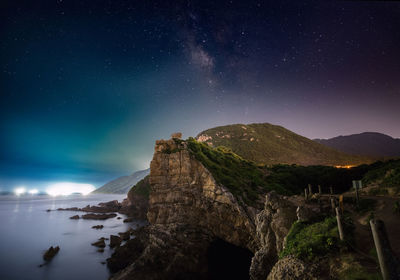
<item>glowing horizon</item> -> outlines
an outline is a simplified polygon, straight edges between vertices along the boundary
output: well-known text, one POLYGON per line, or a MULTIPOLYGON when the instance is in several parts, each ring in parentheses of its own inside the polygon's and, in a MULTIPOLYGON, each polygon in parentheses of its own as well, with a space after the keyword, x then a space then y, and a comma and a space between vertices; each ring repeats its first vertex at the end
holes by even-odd
POLYGON ((26 188, 24 187, 18 187, 14 189, 14 193, 18 196, 23 194, 26 193, 26 188))
POLYGON ((46 193, 52 196, 69 195, 73 193, 81 193, 82 195, 86 195, 95 190, 96 189, 93 185, 89 184, 80 183, 68 182, 60 182, 51 185, 46 189, 46 193))

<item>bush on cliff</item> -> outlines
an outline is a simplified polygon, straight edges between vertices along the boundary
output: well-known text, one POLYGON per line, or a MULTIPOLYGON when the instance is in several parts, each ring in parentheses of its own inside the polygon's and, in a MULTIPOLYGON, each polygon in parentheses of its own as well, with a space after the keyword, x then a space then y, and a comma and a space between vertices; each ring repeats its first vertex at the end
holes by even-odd
POLYGON ((136 185, 132 187, 128 194, 128 197, 130 197, 134 195, 139 195, 144 197, 148 199, 149 198, 150 190, 149 175, 148 175, 137 183, 136 185))
POLYGON ((254 206, 256 204, 260 194, 265 194, 266 192, 274 190, 281 194, 292 194, 288 191, 279 185, 268 185, 266 179, 267 175, 262 167, 257 166, 255 163, 244 159, 234 153, 229 148, 221 147, 213 148, 203 143, 197 141, 193 138, 189 138, 187 141, 188 148, 198 161, 200 161, 212 174, 215 180, 220 184, 228 188, 234 196, 238 198, 248 205, 254 206))
POLYGON ((337 226, 335 217, 328 217, 322 221, 310 224, 303 222, 296 221, 292 226, 287 237, 285 248, 280 254, 280 258, 289 255, 293 255, 304 260, 312 261, 315 257, 325 255, 333 249, 339 247, 339 239, 337 226))

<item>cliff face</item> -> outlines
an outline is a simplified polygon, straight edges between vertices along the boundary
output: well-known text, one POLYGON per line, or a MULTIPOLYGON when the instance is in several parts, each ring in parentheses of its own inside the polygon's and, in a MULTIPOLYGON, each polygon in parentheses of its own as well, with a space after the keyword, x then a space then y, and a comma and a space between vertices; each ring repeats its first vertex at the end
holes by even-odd
POLYGON ((155 226, 168 228, 172 226, 183 225, 197 228, 208 234, 213 238, 220 238, 235 245, 254 250, 256 246, 254 242, 255 238, 254 209, 241 207, 232 194, 222 186, 217 185, 211 174, 202 164, 192 157, 184 142, 178 145, 174 140, 161 141, 156 142, 156 150, 151 165, 150 182, 152 190, 150 196, 150 207, 147 215, 150 223, 155 226), (174 153, 166 153, 174 150, 180 150, 174 153))
MULTIPOLYGON (((217 184, 211 174, 200 162, 196 160, 187 147, 185 142, 177 139, 170 140, 160 140, 156 142, 155 151, 151 164, 151 170, 149 180, 151 188, 147 217, 150 224, 147 245, 140 257, 132 264, 114 276, 113 279, 211 279, 210 270, 212 266, 210 262, 210 248, 215 249, 214 244, 224 243, 239 247, 247 251, 251 256, 255 254, 251 266, 251 279, 266 279, 267 274, 277 260, 277 253, 282 249, 284 238, 289 230, 291 225, 296 218, 296 208, 292 203, 273 193, 267 197, 264 209, 256 209, 240 204, 234 196, 223 186, 217 184)), ((235 266, 230 262, 230 270, 234 270, 235 266)), ((223 258, 229 258, 228 254, 222 254, 223 258)), ((245 271, 248 278, 249 272, 248 266, 245 271)), ((222 259, 217 262, 224 263, 222 259)))

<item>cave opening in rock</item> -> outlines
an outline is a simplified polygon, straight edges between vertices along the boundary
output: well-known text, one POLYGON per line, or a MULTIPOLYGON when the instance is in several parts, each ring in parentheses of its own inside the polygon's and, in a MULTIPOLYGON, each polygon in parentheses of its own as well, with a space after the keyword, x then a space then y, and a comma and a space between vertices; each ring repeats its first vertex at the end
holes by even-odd
POLYGON ((211 243, 208 249, 207 255, 208 259, 208 279, 249 279, 249 270, 253 253, 247 249, 240 247, 236 246, 221 239, 217 239, 211 243))

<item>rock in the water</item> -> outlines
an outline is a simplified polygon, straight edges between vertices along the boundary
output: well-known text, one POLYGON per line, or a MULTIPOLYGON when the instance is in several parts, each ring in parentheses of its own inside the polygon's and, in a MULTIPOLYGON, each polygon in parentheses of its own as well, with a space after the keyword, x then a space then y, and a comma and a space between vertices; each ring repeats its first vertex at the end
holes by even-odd
POLYGON ((121 218, 121 217, 117 217, 118 220, 123 218, 121 218))
POLYGON ((111 257, 107 259, 107 265, 111 272, 116 272, 125 268, 126 267, 141 255, 146 246, 148 242, 148 227, 143 227, 135 230, 134 229, 135 237, 136 238, 128 240, 124 246, 117 247, 111 257))
POLYGON ((79 215, 73 215, 75 216, 71 216, 70 219, 79 219, 80 218, 79 215))
POLYGON ((122 221, 125 223, 129 223, 134 221, 134 219, 132 218, 127 218, 122 221))
POLYGON ((99 247, 100 248, 104 248, 106 246, 105 243, 104 239, 99 239, 98 241, 91 244, 93 246, 99 247))
POLYGON ((119 236, 111 235, 110 236, 110 247, 112 248, 120 246, 120 245, 122 241, 122 240, 119 236))
POLYGON ((101 229, 105 226, 101 225, 96 225, 91 227, 94 229, 101 229))
POLYGON ((56 210, 61 211, 81 211, 81 209, 77 207, 72 207, 70 208, 59 208, 56 210))
POLYGON ((95 214, 92 213, 88 214, 82 215, 82 218, 85 219, 101 220, 105 220, 111 218, 113 218, 117 216, 118 215, 113 213, 109 214, 95 214))
POLYGON ((44 253, 43 258, 46 262, 51 261, 54 257, 59 251, 60 250, 59 246, 56 246, 55 248, 52 246, 44 253))
POLYGON ((104 252, 104 248, 100 248, 96 251, 102 253, 104 252))
POLYGON ((130 239, 131 231, 129 230, 125 232, 122 232, 118 233, 121 238, 121 239, 125 241, 130 239))

